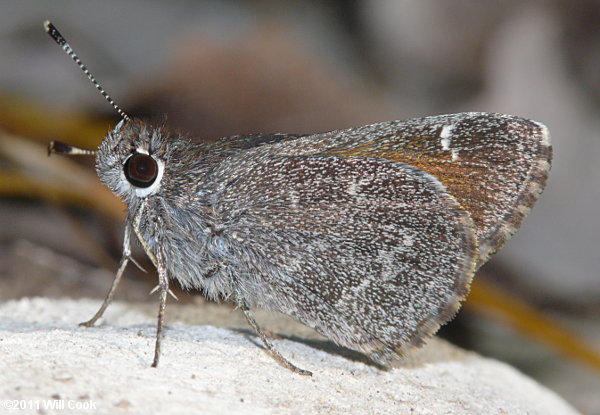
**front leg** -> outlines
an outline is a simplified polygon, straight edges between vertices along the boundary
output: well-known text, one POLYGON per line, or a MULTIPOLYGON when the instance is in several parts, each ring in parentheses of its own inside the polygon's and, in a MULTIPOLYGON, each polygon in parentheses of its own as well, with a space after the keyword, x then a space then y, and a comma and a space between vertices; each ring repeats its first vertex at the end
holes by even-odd
MULTIPOLYGON (((90 327, 96 323, 98 319, 100 319, 109 305, 112 301, 115 293, 129 261, 131 261, 143 270, 133 259, 131 255, 130 230, 131 232, 130 224, 126 222, 125 227, 123 243, 123 251, 117 272, 109 290, 100 308, 90 320, 80 323, 80 326, 90 327)), ((137 229, 139 226, 144 206, 139 207, 134 216, 133 227, 137 235, 137 229)))

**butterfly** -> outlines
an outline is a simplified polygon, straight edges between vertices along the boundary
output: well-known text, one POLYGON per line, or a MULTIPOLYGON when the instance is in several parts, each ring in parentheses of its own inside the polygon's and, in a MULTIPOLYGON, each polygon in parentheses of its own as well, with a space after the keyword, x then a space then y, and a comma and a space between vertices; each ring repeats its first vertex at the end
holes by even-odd
POLYGON ((49 152, 95 155, 98 178, 128 205, 123 254, 113 285, 98 313, 84 325, 93 325, 108 306, 131 256, 131 238, 138 240, 158 270, 160 302, 153 367, 159 362, 165 306, 171 278, 187 289, 199 289, 209 298, 231 300, 241 309, 271 355, 284 366, 300 374, 311 374, 288 361, 276 350, 254 318, 251 310, 259 306, 282 312, 323 334, 338 344, 362 352, 382 367, 423 342, 454 316, 467 294, 474 273, 509 239, 527 215, 546 185, 552 154, 549 131, 542 123, 515 116, 479 112, 452 114, 381 123, 311 135, 276 134, 225 137, 213 143, 198 143, 165 127, 129 117, 106 94, 55 27, 47 21, 46 30, 76 62, 123 118, 106 136, 97 150, 83 150, 58 142, 51 142, 49 152))

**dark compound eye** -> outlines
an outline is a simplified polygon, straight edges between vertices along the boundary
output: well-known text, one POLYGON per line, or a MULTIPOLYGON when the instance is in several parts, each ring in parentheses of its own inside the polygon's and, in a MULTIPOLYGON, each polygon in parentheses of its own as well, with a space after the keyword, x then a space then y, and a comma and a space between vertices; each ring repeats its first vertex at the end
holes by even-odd
POLYGON ((127 159, 124 166, 124 172, 128 181, 134 186, 142 188, 146 188, 152 185, 156 179, 158 174, 158 166, 156 161, 149 155, 137 153, 127 159))

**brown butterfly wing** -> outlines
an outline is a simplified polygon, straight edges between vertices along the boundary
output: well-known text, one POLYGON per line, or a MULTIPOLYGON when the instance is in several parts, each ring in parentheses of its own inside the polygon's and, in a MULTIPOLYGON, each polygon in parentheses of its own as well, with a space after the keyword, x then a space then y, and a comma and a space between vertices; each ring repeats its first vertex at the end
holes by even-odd
MULTIPOLYGON (((515 116, 487 113, 463 113, 375 124, 358 128, 331 132, 320 137, 314 136, 313 146, 305 146, 305 151, 341 157, 371 157, 406 163, 430 174, 438 179, 470 215, 476 225, 479 253, 478 268, 507 241, 520 225, 544 188, 550 167, 552 152, 548 130, 545 126, 537 122, 515 116)), ((305 140, 297 140, 298 145, 301 141, 311 142, 309 137, 305 140)))

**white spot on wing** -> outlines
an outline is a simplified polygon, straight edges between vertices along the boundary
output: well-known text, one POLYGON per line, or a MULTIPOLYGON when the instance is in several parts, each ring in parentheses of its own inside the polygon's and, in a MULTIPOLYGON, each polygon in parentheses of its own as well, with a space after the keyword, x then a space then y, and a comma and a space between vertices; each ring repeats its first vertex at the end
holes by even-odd
POLYGON ((448 138, 442 138, 441 141, 442 149, 448 151, 446 150, 450 150, 450 139, 448 138))
POLYGON ((442 148, 442 150, 447 151, 451 151, 452 161, 456 161, 459 157, 458 153, 460 153, 458 149, 450 149, 451 142, 452 132, 455 127, 454 123, 449 125, 444 125, 440 133, 440 141, 442 148))
POLYGON ((440 133, 440 137, 443 139, 448 139, 451 137, 452 131, 455 127, 454 123, 449 125, 444 125, 440 133))

